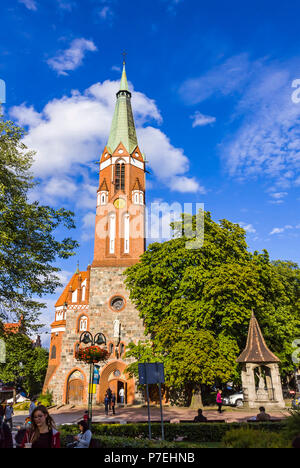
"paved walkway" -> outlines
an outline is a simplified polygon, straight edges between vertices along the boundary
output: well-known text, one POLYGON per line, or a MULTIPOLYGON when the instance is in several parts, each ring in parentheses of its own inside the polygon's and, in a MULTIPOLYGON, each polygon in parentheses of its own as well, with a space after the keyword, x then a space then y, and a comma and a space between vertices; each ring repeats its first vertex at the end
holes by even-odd
MULTIPOLYGON (((116 416, 110 412, 108 416, 105 415, 104 408, 95 406, 93 410, 93 420, 96 422, 135 422, 148 421, 148 411, 146 406, 116 407, 116 416)), ((225 407, 221 415, 218 413, 217 409, 204 409, 203 414, 209 419, 223 419, 227 422, 239 422, 246 421, 257 414, 259 410, 247 410, 225 407)), ((60 409, 54 408, 49 411, 57 424, 70 423, 78 422, 82 417, 86 407, 77 407, 69 408, 65 406, 60 409)), ((196 415, 198 411, 187 408, 168 406, 163 408, 163 414, 164 420, 192 420, 196 415)), ((273 419, 281 419, 290 415, 286 409, 268 412, 273 419)), ((150 411, 151 421, 160 420, 160 410, 159 406, 151 406, 150 411)))

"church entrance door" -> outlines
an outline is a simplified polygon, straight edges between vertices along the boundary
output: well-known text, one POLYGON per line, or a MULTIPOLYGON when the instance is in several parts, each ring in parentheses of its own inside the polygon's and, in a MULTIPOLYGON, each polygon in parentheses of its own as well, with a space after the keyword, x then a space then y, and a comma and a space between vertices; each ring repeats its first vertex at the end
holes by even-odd
POLYGON ((83 381, 78 379, 74 379, 74 380, 69 381, 68 388, 68 394, 67 403, 70 404, 76 404, 78 405, 83 403, 83 394, 84 388, 83 381))

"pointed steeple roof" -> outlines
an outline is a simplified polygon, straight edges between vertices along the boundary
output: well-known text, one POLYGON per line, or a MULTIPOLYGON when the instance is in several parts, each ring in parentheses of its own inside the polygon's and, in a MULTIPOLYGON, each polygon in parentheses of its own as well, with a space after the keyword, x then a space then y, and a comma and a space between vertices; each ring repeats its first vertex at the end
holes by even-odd
POLYGON ((108 191, 108 187, 106 181, 105 177, 101 184, 99 189, 102 191, 108 191))
POLYGON ((253 312, 249 326, 247 342, 245 350, 241 354, 236 361, 240 363, 257 363, 266 362, 270 363, 275 362, 280 362, 279 358, 278 358, 271 352, 266 344, 262 334, 261 330, 253 312))
POLYGON ((123 64, 123 70, 120 84, 120 88, 117 94, 117 100, 109 137, 107 146, 112 154, 115 151, 118 145, 122 143, 130 155, 138 144, 137 139, 131 103, 131 93, 129 92, 127 79, 125 65, 125 61, 123 64))

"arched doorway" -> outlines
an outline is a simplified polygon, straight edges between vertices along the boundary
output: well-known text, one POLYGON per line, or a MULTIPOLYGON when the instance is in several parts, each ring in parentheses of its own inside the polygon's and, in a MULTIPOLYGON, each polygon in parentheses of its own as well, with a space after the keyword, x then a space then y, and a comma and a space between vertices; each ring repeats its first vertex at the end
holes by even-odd
POLYGON ((134 379, 129 377, 125 372, 126 364, 120 361, 115 361, 106 365, 101 372, 99 390, 98 388, 97 401, 99 404, 104 402, 105 393, 108 387, 116 394, 117 402, 120 403, 119 390, 124 387, 125 404, 133 404, 135 396, 135 388, 134 379))
POLYGON ((66 401, 67 404, 82 405, 84 402, 84 377, 80 371, 76 370, 69 376, 67 384, 67 388, 66 401))

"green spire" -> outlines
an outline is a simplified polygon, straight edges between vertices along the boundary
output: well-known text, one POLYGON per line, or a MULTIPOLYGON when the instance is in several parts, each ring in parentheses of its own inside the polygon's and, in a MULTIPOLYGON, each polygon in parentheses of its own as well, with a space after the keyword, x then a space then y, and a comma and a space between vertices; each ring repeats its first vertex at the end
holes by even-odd
POLYGON ((107 145, 112 154, 121 142, 130 154, 131 154, 138 144, 137 140, 135 127, 131 104, 131 93, 129 92, 125 66, 125 60, 123 63, 123 70, 120 84, 120 88, 117 94, 117 100, 109 137, 107 145))
POLYGON ((123 70, 120 85, 120 91, 129 91, 128 86, 127 77, 126 75, 125 62, 123 62, 123 70))

